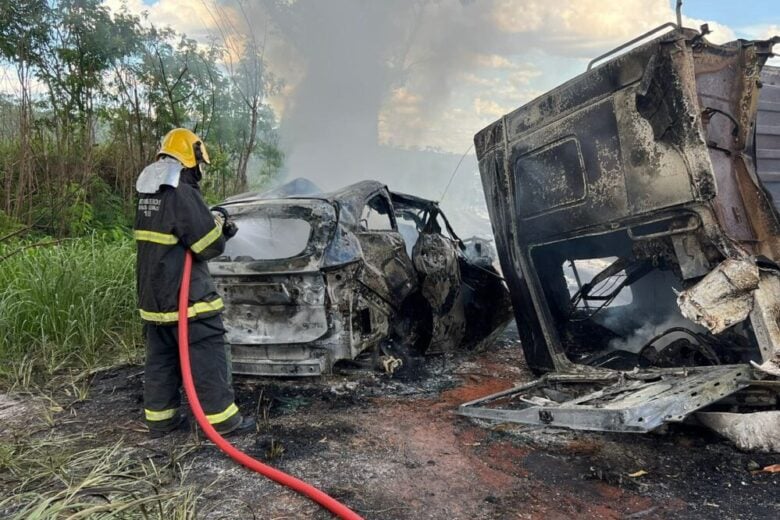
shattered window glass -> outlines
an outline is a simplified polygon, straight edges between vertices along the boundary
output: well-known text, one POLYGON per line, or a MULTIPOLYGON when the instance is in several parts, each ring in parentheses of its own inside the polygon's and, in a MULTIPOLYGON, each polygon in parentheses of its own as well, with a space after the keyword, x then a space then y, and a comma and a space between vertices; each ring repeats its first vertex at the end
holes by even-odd
POLYGON ((367 203, 363 210, 360 221, 361 229, 365 231, 390 231, 394 230, 393 224, 390 215, 390 211, 389 204, 386 198, 380 195, 376 195, 367 203))
POLYGON ((237 234, 227 242, 223 257, 227 257, 229 261, 275 260, 295 257, 303 253, 308 244, 312 229, 310 223, 302 219, 290 218, 279 218, 255 215, 242 217, 236 220, 239 229, 237 234))

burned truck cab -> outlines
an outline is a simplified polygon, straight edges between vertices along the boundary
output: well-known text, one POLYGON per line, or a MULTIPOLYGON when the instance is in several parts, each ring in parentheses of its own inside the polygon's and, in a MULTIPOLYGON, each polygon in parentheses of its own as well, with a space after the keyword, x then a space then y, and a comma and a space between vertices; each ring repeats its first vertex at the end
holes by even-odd
MULTIPOLYGON (((669 420, 682 420, 687 414, 747 385, 750 361, 771 370, 780 359, 780 217, 755 170, 755 122, 761 90, 761 71, 776 41, 737 41, 722 45, 710 44, 701 32, 673 26, 672 30, 589 70, 495 122, 474 136, 479 165, 502 268, 508 284, 527 364, 538 373, 550 372, 549 379, 626 383, 626 374, 636 373, 637 384, 609 390, 599 386, 582 386, 600 395, 601 401, 590 401, 585 390, 571 394, 570 406, 541 394, 535 397, 549 403, 516 413, 512 418, 596 430, 647 431, 669 420), (645 393, 646 401, 632 394, 632 405, 604 399, 605 393, 626 396, 631 387, 645 393), (684 383, 694 398, 678 406, 667 400, 684 383), (662 404, 658 409, 638 411, 649 400, 662 404), (597 414, 583 419, 586 409, 597 414)), ((511 419, 503 411, 498 414, 466 413, 483 417, 511 419)), ((473 412, 479 403, 467 403, 462 411, 473 412)))

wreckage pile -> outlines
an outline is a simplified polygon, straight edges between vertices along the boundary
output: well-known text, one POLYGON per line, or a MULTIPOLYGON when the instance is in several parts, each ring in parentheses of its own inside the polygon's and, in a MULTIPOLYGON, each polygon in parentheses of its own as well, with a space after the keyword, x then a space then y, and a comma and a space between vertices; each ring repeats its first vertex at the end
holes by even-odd
POLYGON ((697 417, 747 447, 777 449, 780 360, 780 216, 773 202, 775 176, 760 167, 776 158, 780 146, 765 119, 780 107, 780 73, 763 67, 778 39, 713 45, 705 33, 666 23, 674 29, 601 64, 496 121, 476 135, 475 144, 504 280, 493 266, 489 243, 460 240, 435 202, 391 192, 379 182, 365 181, 328 194, 300 179, 267 193, 243 194, 223 202, 243 230, 210 266, 228 308, 225 317, 236 372, 257 375, 313 376, 332 372, 335 365, 374 352, 385 370, 392 372, 407 364, 410 353, 448 352, 489 342, 507 320, 510 296, 527 364, 543 379, 462 405, 460 412, 473 417, 601 431, 644 432, 697 417), (732 412, 760 412, 735 428, 732 412))

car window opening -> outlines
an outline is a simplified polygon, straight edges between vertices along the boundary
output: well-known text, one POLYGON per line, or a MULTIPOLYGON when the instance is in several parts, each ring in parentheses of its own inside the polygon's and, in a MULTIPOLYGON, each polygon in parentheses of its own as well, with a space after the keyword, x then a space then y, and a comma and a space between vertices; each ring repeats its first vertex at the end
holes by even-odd
POLYGON ((295 257, 303 253, 308 245, 312 230, 311 224, 304 219, 274 217, 254 214, 242 216, 235 219, 239 227, 237 235, 227 242, 224 255, 220 258, 224 261, 239 261, 278 260, 295 257))
POLYGON ((376 195, 369 200, 365 206, 361 215, 360 223, 362 231, 390 231, 394 230, 393 222, 390 213, 389 203, 386 198, 381 195, 376 195))

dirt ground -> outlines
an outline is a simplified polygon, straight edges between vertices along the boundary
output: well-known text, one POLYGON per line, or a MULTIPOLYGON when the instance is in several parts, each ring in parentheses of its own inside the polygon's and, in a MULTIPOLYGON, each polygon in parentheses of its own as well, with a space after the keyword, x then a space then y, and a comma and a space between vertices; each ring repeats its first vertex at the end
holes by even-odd
MULTIPOLYGON (((258 415, 258 432, 236 438, 237 445, 247 453, 318 486, 369 519, 684 518, 780 518, 780 474, 757 473, 755 469, 780 462, 780 455, 744 454, 712 434, 691 426, 679 426, 662 435, 603 435, 472 421, 454 414, 459 403, 530 380, 534 376, 525 368, 513 325, 487 351, 454 358, 428 358, 423 376, 405 382, 363 369, 349 368, 332 377, 310 380, 236 379, 237 399, 242 410, 258 415), (647 474, 630 477, 641 470, 647 474)), ((307 500, 232 463, 208 442, 201 442, 178 463, 187 470, 186 481, 200 488, 202 499, 199 518, 319 519, 331 516, 307 500)), ((95 376, 88 399, 55 414, 52 426, 37 429, 36 435, 91 433, 106 443, 122 439, 138 456, 166 461, 174 447, 191 442, 196 433, 183 431, 155 441, 146 437, 140 415, 142 367, 126 367, 101 373, 95 376)), ((25 426, 6 423, 4 436, 25 426)))

